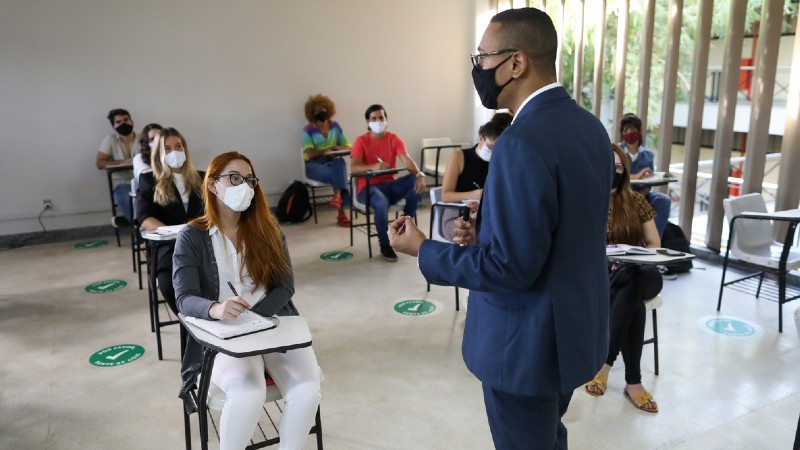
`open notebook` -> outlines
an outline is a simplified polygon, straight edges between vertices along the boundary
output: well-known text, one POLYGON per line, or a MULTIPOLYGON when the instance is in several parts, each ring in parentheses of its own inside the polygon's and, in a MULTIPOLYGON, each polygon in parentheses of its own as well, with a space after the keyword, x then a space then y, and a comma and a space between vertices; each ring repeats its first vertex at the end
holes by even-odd
POLYGON ((223 339, 227 339, 277 327, 279 323, 278 318, 274 317, 270 318, 261 316, 249 310, 246 310, 235 319, 225 320, 209 320, 192 317, 185 317, 184 320, 210 333, 215 336, 223 339))
POLYGON ((634 246, 623 244, 616 245, 610 245, 606 246, 606 256, 625 255, 654 255, 657 253, 653 250, 649 249, 639 246, 634 246))

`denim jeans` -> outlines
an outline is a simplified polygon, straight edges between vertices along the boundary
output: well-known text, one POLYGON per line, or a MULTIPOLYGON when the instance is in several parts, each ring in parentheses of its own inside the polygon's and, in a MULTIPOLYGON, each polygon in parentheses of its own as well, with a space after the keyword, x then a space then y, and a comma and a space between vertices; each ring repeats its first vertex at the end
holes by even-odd
POLYGON ((344 158, 333 158, 323 157, 313 160, 307 161, 305 164, 306 176, 311 179, 317 181, 331 184, 333 188, 342 190, 342 201, 345 205, 349 203, 347 176, 346 172, 347 168, 344 158))
POLYGON ((131 199, 130 195, 131 187, 130 183, 123 183, 114 187, 113 195, 114 201, 118 209, 118 212, 122 214, 130 223, 133 223, 133 219, 131 216, 131 199))
POLYGON ((662 235, 669 218, 671 207, 671 198, 667 195, 663 193, 655 191, 650 191, 646 196, 646 198, 656 212, 655 223, 660 237, 662 235))
MULTIPOLYGON (((416 217, 416 210, 419 196, 415 191, 416 176, 412 175, 408 175, 391 182, 383 183, 369 186, 370 192, 370 207, 374 215, 374 221, 378 235, 379 245, 384 247, 389 245, 388 234, 388 212, 389 206, 396 203, 401 199, 405 199, 404 214, 412 217, 416 217)), ((358 198, 360 202, 365 203, 367 187, 358 193, 358 198)))

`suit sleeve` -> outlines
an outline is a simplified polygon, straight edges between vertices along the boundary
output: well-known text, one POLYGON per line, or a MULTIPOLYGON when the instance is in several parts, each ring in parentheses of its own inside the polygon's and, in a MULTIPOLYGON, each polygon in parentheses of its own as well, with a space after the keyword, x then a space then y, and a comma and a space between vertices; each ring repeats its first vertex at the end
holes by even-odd
POLYGON ((289 272, 278 285, 274 286, 261 298, 257 304, 253 306, 251 310, 263 316, 271 316, 275 314, 290 302, 295 291, 292 267, 285 236, 282 233, 283 248, 284 254, 289 267, 289 272))
POLYGON ((500 151, 495 147, 485 190, 483 202, 488 213, 480 219, 491 227, 492 235, 475 245, 463 247, 428 240, 423 243, 419 255, 419 266, 426 279, 433 284, 447 284, 475 290, 503 293, 513 293, 528 290, 537 282, 550 253, 553 235, 558 222, 558 196, 556 178, 533 144, 517 137, 513 142, 509 139, 500 151))

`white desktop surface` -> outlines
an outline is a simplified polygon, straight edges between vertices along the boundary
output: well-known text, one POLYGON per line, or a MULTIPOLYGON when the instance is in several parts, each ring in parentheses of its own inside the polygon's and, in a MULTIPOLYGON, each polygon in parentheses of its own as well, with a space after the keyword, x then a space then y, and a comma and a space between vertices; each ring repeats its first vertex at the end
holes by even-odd
POLYGON ((243 357, 274 352, 279 352, 311 346, 312 341, 310 331, 305 318, 298 316, 279 316, 280 325, 275 328, 228 339, 221 339, 184 320, 184 315, 178 314, 182 324, 197 342, 204 346, 233 357, 243 357))

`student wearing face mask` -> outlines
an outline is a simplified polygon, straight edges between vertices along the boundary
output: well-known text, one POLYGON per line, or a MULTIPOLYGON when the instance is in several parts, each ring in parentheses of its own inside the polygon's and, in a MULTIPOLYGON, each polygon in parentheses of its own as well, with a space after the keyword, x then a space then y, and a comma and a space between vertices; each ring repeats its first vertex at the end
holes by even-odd
MULTIPOLYGON (((592 381, 585 385, 586 392, 593 396, 602 396, 607 389, 609 372, 620 351, 625 365, 625 381, 624 395, 640 410, 652 413, 658 412, 658 406, 650 393, 646 391, 641 382, 640 363, 643 345, 646 317, 644 300, 655 297, 661 290, 663 282, 657 267, 630 264, 610 267, 610 314, 609 319, 610 337, 608 358, 592 381)), ((660 247, 660 240, 654 221, 655 213, 644 197, 631 189, 629 174, 631 170, 623 148, 612 143, 616 169, 613 182, 606 237, 607 244, 624 244, 656 248, 660 247)))
POLYGON ((163 127, 156 123, 149 123, 142 130, 139 137, 139 142, 140 152, 133 157, 133 169, 134 179, 138 180, 141 173, 152 171, 150 164, 152 148, 158 143, 157 137, 159 132, 163 127))
MULTIPOLYGON (((159 226, 183 224, 203 214, 202 186, 203 172, 198 172, 192 163, 184 137, 174 128, 165 128, 160 131, 157 143, 151 152, 151 163, 152 171, 141 174, 139 180, 136 200, 137 212, 142 230, 155 231, 159 226)), ((163 243, 158 246, 158 265, 156 272, 159 288, 171 309, 177 313, 175 297, 172 281, 172 255, 174 248, 173 243, 163 243)))
POLYGON ((332 157, 327 155, 332 151, 350 149, 350 143, 337 122, 332 119, 336 111, 334 103, 327 97, 319 94, 309 97, 304 106, 305 116, 309 123, 302 130, 302 144, 306 170, 306 176, 311 179, 330 184, 335 192, 329 205, 333 208, 338 210, 337 222, 340 227, 350 227, 350 221, 344 211, 344 207, 348 205, 350 200, 347 184, 347 166, 345 160, 341 157, 332 157))
MULTIPOLYGON (((370 177, 370 207, 374 214, 374 219, 382 256, 387 262, 397 262, 397 255, 389 244, 388 233, 388 207, 405 198, 404 215, 416 218, 416 209, 420 193, 425 191, 424 175, 409 155, 403 140, 398 136, 386 130, 388 115, 382 105, 372 104, 365 112, 365 117, 369 131, 356 139, 351 155, 351 172, 355 174, 396 168, 398 158, 410 173, 409 175, 399 178, 394 174, 370 177)), ((366 177, 358 177, 357 182, 358 199, 363 203, 366 199, 366 177)))
MULTIPOLYGON (((213 320, 233 319, 247 309, 263 316, 299 315, 292 301, 294 281, 287 245, 276 220, 272 215, 250 160, 237 152, 228 152, 215 157, 209 165, 203 185, 206 214, 194 220, 179 234, 174 255, 174 282, 180 312, 187 316, 213 320)), ((303 449, 320 401, 320 370, 312 347, 236 359, 221 353, 216 357, 210 380, 227 395, 219 423, 220 449, 242 449, 249 443, 257 424, 266 395, 265 368, 284 397, 285 403, 279 426, 280 449, 303 449)), ((189 337, 183 359, 181 397, 185 402, 199 374, 203 351, 195 341, 189 337)))
MULTIPOLYGON (((138 154, 140 150, 138 136, 133 130, 134 124, 128 111, 124 109, 113 109, 108 113, 107 117, 114 132, 103 140, 96 156, 96 168, 102 170, 109 166, 121 164, 130 164, 134 155, 138 154)), ((112 172, 113 199, 123 216, 112 217, 112 225, 116 227, 128 225, 133 221, 130 215, 131 208, 130 189, 131 191, 130 181, 133 175, 132 170, 121 170, 112 172)))
MULTIPOLYGON (((480 200, 489 168, 489 162, 495 141, 510 124, 513 118, 511 114, 503 112, 494 114, 491 120, 479 128, 479 141, 476 147, 452 152, 448 160, 442 185, 442 202, 463 202, 473 200, 480 200)), ((454 222, 459 217, 457 208, 447 208, 442 211, 442 221, 441 234, 449 240, 453 240, 455 229, 454 222)))
MULTIPOLYGON (((641 119, 633 113, 626 113, 620 121, 620 130, 623 141, 618 144, 625 152, 630 165, 630 179, 636 179, 647 178, 653 174, 654 168, 654 153, 644 145, 641 131, 642 125, 641 119)), ((652 191, 650 187, 644 187, 636 190, 647 199, 655 211, 655 223, 660 237, 664 230, 668 221, 671 207, 671 198, 662 192, 652 191)))

